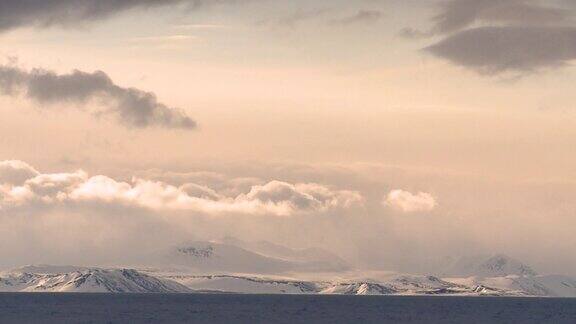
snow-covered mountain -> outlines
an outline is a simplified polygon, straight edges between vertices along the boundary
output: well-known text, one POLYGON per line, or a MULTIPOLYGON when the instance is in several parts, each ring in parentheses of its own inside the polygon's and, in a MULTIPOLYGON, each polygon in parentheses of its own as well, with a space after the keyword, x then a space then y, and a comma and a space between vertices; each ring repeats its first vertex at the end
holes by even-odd
MULTIPOLYGON (((0 274, 0 292, 94 292, 117 293, 171 293, 214 292, 264 294, 336 294, 359 295, 425 295, 576 297, 576 279, 558 275, 538 275, 529 266, 502 255, 484 258, 475 258, 471 261, 459 261, 449 266, 462 275, 443 276, 415 275, 381 271, 363 271, 355 270, 332 272, 311 271, 317 252, 292 250, 266 243, 253 246, 254 250, 263 251, 259 254, 235 245, 210 242, 198 242, 181 246, 162 256, 169 261, 164 268, 145 268, 140 270, 91 268, 70 266, 27 266, 0 274), (285 260, 270 255, 285 254, 285 260), (174 264, 184 266, 174 269, 174 264), (308 259, 308 254, 315 257, 308 259)), ((332 255, 326 255, 332 261, 332 255)))
POLYGON ((321 294, 349 295, 392 295, 398 292, 386 285, 382 284, 366 282, 353 282, 351 283, 339 283, 333 284, 319 292, 321 294))
POLYGON ((69 267, 43 267, 27 267, 11 271, 0 276, 0 291, 11 292, 63 292, 106 293, 175 293, 192 292, 190 289, 178 283, 165 279, 161 279, 144 274, 134 270, 124 269, 84 269, 58 273, 59 268, 63 270, 69 267), (24 272, 32 269, 36 269, 39 272, 24 272))
POLYGON ((214 275, 156 274, 164 278, 178 282, 195 291, 203 291, 256 294, 314 294, 337 295, 463 295, 467 296, 478 295, 496 295, 501 296, 516 295, 524 295, 520 293, 488 288, 479 289, 477 285, 468 286, 443 280, 439 278, 431 276, 403 275, 403 274, 388 275, 387 278, 377 280, 369 278, 321 280, 314 281, 282 278, 259 277, 236 275, 214 275))
POLYGON ((319 283, 310 281, 302 281, 291 279, 260 277, 236 275, 185 275, 169 274, 162 277, 179 283, 197 291, 208 291, 237 293, 260 294, 315 294, 319 291, 318 287, 319 283))
MULTIPOLYGON (((576 297, 576 280, 565 276, 539 275, 529 266, 512 258, 502 255, 498 255, 482 258, 478 257, 459 260, 449 265, 452 272, 459 275, 434 276, 428 275, 414 275, 391 273, 364 275, 357 271, 342 271, 322 274, 309 281, 306 273, 299 275, 305 280, 280 277, 268 277, 260 275, 180 275, 171 275, 166 278, 180 283, 193 290, 209 290, 240 293, 281 293, 354 294, 426 295, 479 295, 502 296, 533 296, 576 297)), ((283 253, 289 258, 291 251, 285 251, 271 244, 260 244, 260 251, 269 255, 283 253)), ((254 250, 258 249, 258 245, 251 244, 254 250)))
POLYGON ((159 274, 164 278, 178 282, 194 290, 201 291, 212 291, 242 293, 287 294, 335 294, 358 295, 441 294, 462 294, 466 293, 474 294, 473 290, 469 287, 448 282, 432 276, 420 276, 396 275, 382 281, 370 279, 346 279, 310 281, 285 278, 272 278, 235 275, 218 275, 210 276, 159 274))
POLYGON ((216 292, 260 294, 336 294, 359 295, 441 295, 464 296, 535 296, 558 297, 576 297, 576 280, 563 276, 522 276, 512 275, 500 277, 491 277, 441 278, 430 276, 387 273, 374 279, 352 276, 348 277, 305 280, 273 276, 219 275, 208 275, 180 274, 153 270, 103 269, 72 267, 59 267, 38 266, 22 268, 0 274, 0 292, 66 292, 139 293, 173 293, 216 292), (64 270, 77 269, 73 271, 58 273, 58 269, 64 270), (22 271, 36 270, 36 273, 22 271))
POLYGON ((469 286, 478 286, 478 289, 502 291, 514 293, 519 295, 557 297, 576 297, 576 280, 567 276, 553 275, 540 275, 529 266, 519 261, 504 255, 497 255, 489 257, 477 257, 463 258, 449 265, 446 276, 448 281, 459 284, 469 286))
POLYGON ((498 277, 478 277, 474 276, 465 278, 446 278, 446 280, 455 283, 468 286, 476 286, 489 289, 514 293, 519 295, 547 297, 576 297, 576 280, 567 276, 553 275, 543 275, 527 276, 509 275, 498 277))

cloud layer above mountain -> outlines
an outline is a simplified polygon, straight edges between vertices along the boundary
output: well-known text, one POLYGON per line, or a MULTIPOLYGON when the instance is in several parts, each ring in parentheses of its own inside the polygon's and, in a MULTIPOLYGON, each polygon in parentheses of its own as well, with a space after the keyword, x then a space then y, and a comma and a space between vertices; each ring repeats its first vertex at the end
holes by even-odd
POLYGON ((85 106, 89 104, 105 107, 92 112, 96 115, 103 116, 111 115, 121 123, 129 127, 143 128, 154 126, 182 129, 194 129, 197 123, 182 110, 169 107, 157 100, 155 94, 134 88, 126 88, 116 85, 107 74, 101 71, 89 73, 76 70, 69 74, 58 74, 52 71, 40 69, 35 69, 27 71, 14 66, 0 66, 0 93, 5 95, 16 96, 21 94, 28 98, 41 104, 62 104, 69 103, 79 106, 85 106))
POLYGON ((163 211, 187 211, 213 215, 229 213, 252 215, 290 216, 296 214, 315 213, 348 208, 362 204, 364 198, 358 193, 353 191, 333 190, 319 184, 293 184, 277 181, 252 186, 249 191, 233 197, 224 195, 202 185, 187 183, 178 187, 162 182, 135 178, 130 182, 118 181, 106 176, 89 176, 84 170, 71 173, 45 174, 38 173, 30 166, 20 161, 5 161, 0 163, 0 208, 5 209, 24 209, 35 206, 97 205, 102 206, 118 206, 163 211))
POLYGON ((209 240, 231 235, 243 238, 301 237, 310 241, 320 241, 318 228, 322 228, 324 239, 336 237, 332 232, 336 224, 356 217, 364 208, 364 198, 359 192, 339 189, 319 184, 234 178, 230 177, 212 188, 206 185, 187 181, 176 184, 145 178, 120 179, 102 175, 91 175, 83 171, 55 173, 43 173, 22 161, 0 161, 0 246, 11 248, 0 251, 0 266, 34 263, 54 263, 97 264, 101 262, 146 262, 153 252, 192 240, 209 240))

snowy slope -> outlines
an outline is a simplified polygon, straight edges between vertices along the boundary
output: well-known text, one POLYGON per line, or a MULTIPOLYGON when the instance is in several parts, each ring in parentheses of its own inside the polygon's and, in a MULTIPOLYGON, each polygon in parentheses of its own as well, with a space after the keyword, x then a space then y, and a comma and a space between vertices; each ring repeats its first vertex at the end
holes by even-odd
POLYGON ((388 276, 384 279, 379 280, 364 278, 308 281, 289 278, 271 278, 236 275, 208 275, 204 276, 180 274, 162 274, 157 275, 170 280, 178 282, 193 290, 200 291, 211 291, 254 294, 324 294, 347 295, 488 295, 519 295, 487 288, 480 291, 475 291, 476 286, 468 286, 446 281, 432 276, 405 275, 399 274, 388 276))
POLYGON ((178 282, 194 290, 205 291, 214 291, 235 293, 256 294, 315 294, 318 290, 317 283, 297 280, 253 277, 247 276, 220 275, 206 276, 184 275, 170 275, 165 278, 178 282))
POLYGON ((504 292, 524 296, 567 297, 576 297, 576 280, 567 276, 553 275, 539 275, 529 266, 519 261, 504 255, 497 255, 490 257, 476 257, 462 258, 451 264, 447 268, 446 273, 447 281, 468 286, 477 286, 477 290, 499 294, 504 292))
POLYGON ((457 278, 448 278, 445 280, 455 283, 468 286, 475 286, 487 288, 495 290, 508 292, 526 296, 555 297, 576 297, 576 280, 567 276, 553 275, 520 276, 515 275, 498 277, 479 277, 457 278))
MULTIPOLYGON (((98 292, 105 293, 168 293, 191 292, 191 290, 175 282, 146 275, 134 270, 120 269, 116 270, 94 269, 83 270, 64 273, 47 273, 11 272, 0 276, 0 291, 17 292, 77 292, 94 293, 98 292)), ((43 268, 41 272, 47 272, 43 268)))
POLYGON ((397 274, 391 274, 377 279, 361 278, 344 280, 326 287, 321 293, 328 294, 385 295, 448 295, 469 294, 474 295, 479 293, 473 291, 472 287, 446 281, 436 277, 432 276, 397 274))
POLYGON ((319 292, 321 294, 350 295, 390 295, 395 294, 398 292, 387 285, 383 284, 374 283, 366 282, 354 282, 350 283, 339 283, 333 284, 324 289, 319 292))

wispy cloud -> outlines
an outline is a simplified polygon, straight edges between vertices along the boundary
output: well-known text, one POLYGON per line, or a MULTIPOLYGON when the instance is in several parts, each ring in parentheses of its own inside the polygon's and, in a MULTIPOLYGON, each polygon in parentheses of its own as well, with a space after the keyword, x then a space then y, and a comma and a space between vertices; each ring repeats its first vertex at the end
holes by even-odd
POLYGON ((315 19, 316 18, 321 17, 331 12, 333 10, 329 8, 317 8, 319 9, 305 10, 300 10, 293 13, 289 15, 274 19, 266 19, 258 21, 256 25, 274 25, 281 26, 294 27, 303 22, 315 19))
POLYGON ((21 27, 37 27, 64 26, 82 24, 92 21, 104 19, 120 13, 135 9, 147 9, 170 6, 181 6, 185 8, 197 8, 214 4, 227 4, 242 3, 251 0, 124 0, 120 1, 116 0, 58 0, 24 1, 0 0, 0 32, 21 27))
POLYGON ((182 42, 189 41, 200 40, 200 37, 191 35, 185 35, 182 34, 178 35, 172 35, 156 36, 134 37, 129 39, 130 42, 138 43, 161 42, 159 43, 168 42, 182 42))
POLYGON ((361 10, 356 13, 350 16, 338 19, 334 19, 330 21, 331 24, 336 25, 344 25, 363 24, 367 24, 374 23, 382 19, 384 15, 381 11, 375 10, 361 10))
POLYGON ((502 24, 511 25, 555 25, 567 22, 571 20, 572 13, 569 9, 554 6, 554 1, 548 1, 546 2, 531 0, 451 0, 442 4, 440 8, 440 13, 432 20, 436 23, 433 29, 436 33, 443 34, 457 32, 472 26, 476 23, 502 24))
POLYGON ((217 24, 180 24, 182 25, 177 25, 173 26, 173 28, 181 30, 212 30, 227 29, 231 27, 232 26, 217 24))

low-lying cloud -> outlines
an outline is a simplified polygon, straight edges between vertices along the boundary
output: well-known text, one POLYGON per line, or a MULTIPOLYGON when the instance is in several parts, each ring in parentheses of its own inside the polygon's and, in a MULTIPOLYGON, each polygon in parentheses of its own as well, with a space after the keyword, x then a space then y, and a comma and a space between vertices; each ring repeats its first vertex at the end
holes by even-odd
MULTIPOLYGON (((228 213, 254 215, 290 216, 295 214, 318 213, 334 210, 351 208, 363 203, 363 198, 357 191, 333 190, 318 184, 294 184, 278 181, 273 181, 260 185, 252 186, 249 191, 232 197, 221 194, 208 187, 192 183, 176 186, 162 182, 135 178, 130 182, 119 181, 103 175, 90 176, 84 171, 54 174, 29 173, 29 179, 23 179, 22 172, 25 162, 15 161, 2 162, 5 166, 1 174, 6 181, 0 182, 0 209, 20 209, 40 205, 58 206, 63 205, 98 205, 103 206, 141 208, 158 211, 189 211, 212 215, 228 213)), ((35 170, 28 165, 28 170, 35 170)))
POLYGON ((196 128, 196 122, 180 109, 170 107, 158 101, 156 94, 133 88, 127 88, 116 85, 108 75, 101 71, 90 73, 76 70, 68 74, 58 74, 52 71, 41 69, 34 69, 29 71, 10 65, 0 66, 0 94, 14 96, 23 95, 27 98, 42 104, 73 104, 77 106, 84 106, 91 104, 104 108, 92 112, 98 116, 112 116, 122 124, 129 127, 142 128, 156 126, 177 129, 192 129, 196 128))
POLYGON ((435 209, 437 205, 435 198, 429 193, 421 192, 414 194, 410 192, 402 190, 393 190, 386 196, 384 201, 384 205, 405 213, 423 212, 427 212, 431 211, 435 209))
POLYGON ((4 184, 17 185, 24 183, 28 179, 32 178, 40 174, 39 172, 29 165, 21 161, 13 160, 9 160, 7 161, 0 161, 0 184, 4 184))

